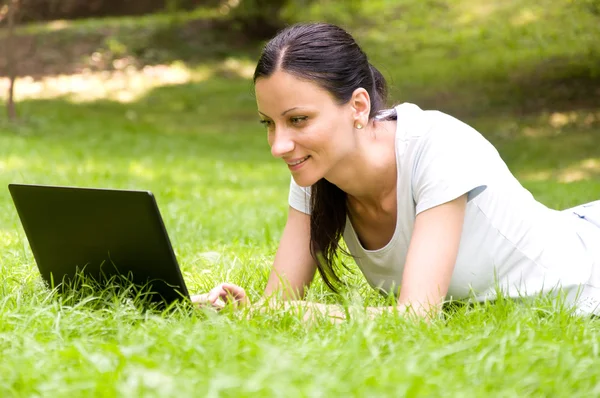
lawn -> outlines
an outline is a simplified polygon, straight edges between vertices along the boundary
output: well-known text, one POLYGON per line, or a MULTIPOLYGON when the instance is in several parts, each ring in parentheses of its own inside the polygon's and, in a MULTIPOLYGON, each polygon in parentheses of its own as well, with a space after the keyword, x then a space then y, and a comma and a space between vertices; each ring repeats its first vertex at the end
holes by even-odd
MULTIPOLYGON (((79 76, 20 82, 18 108, 25 121, 15 126, 0 120, 0 196, 0 396, 500 396, 596 396, 600 394, 600 325, 597 320, 573 317, 568 309, 543 297, 524 304, 501 299, 497 303, 449 309, 445 318, 426 324, 388 315, 371 320, 359 314, 335 326, 323 319, 307 324, 296 314, 274 309, 249 317, 237 312, 214 313, 183 308, 168 313, 146 312, 136 303, 98 292, 79 302, 60 300, 43 285, 6 187, 9 182, 153 190, 188 286, 191 292, 203 292, 224 280, 244 285, 253 300, 261 295, 286 217, 289 171, 269 153, 266 136, 258 122, 251 81, 246 76, 254 49, 232 57, 176 63, 164 68, 175 78, 159 81, 149 72, 124 71, 111 77, 90 73, 83 89, 72 83, 79 76)), ((543 204, 560 209, 600 198, 600 84, 594 43, 600 42, 600 20, 569 2, 489 1, 485 8, 469 1, 434 2, 447 8, 431 8, 432 2, 407 1, 405 10, 385 11, 391 2, 379 1, 359 3, 365 19, 348 19, 331 0, 308 8, 296 18, 322 18, 350 25, 392 84, 393 102, 408 101, 452 112, 481 131, 494 143, 515 175, 543 204)), ((359 275, 346 274, 351 285, 342 296, 333 296, 319 280, 310 290, 308 300, 347 303, 352 307, 383 304, 359 275)), ((31 29, 31 34, 50 34, 42 29, 31 29)), ((80 25, 101 27, 101 20, 80 25)), ((110 26, 119 26, 119 20, 110 19, 110 26)))

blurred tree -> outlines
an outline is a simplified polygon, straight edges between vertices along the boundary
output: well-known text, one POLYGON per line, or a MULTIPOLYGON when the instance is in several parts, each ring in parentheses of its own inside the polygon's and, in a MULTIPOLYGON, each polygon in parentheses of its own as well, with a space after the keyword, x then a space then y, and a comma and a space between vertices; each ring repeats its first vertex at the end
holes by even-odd
POLYGON ((1 9, 3 17, 6 21, 6 41, 5 54, 7 66, 7 75, 9 82, 8 92, 6 106, 8 119, 14 122, 17 118, 16 109, 14 101, 14 88, 17 76, 17 65, 15 28, 18 23, 20 0, 4 0, 1 9))
MULTIPOLYGON (((5 73, 9 80, 6 105, 8 119, 13 122, 18 118, 16 106, 14 98, 15 86, 18 78, 21 74, 20 67, 23 61, 31 57, 35 51, 36 47, 36 38, 32 35, 19 35, 17 29, 18 25, 22 23, 26 18, 35 19, 36 14, 39 10, 36 7, 41 0, 0 0, 0 29, 5 32, 3 41, 5 50, 4 54, 5 73)), ((57 4, 62 0, 43 0, 51 4, 57 4)))
POLYGON ((598 16, 600 16, 600 0, 583 0, 586 5, 591 12, 598 16))
POLYGON ((36 11, 25 13, 22 18, 22 22, 41 21, 61 19, 69 20, 73 19, 84 18, 114 16, 133 16, 161 12, 167 9, 171 9, 172 5, 176 5, 178 11, 185 10, 191 10, 199 6, 210 7, 215 7, 219 4, 219 0, 148 0, 142 1, 138 0, 26 0, 28 11, 36 11))
MULTIPOLYGON (((253 39, 265 39, 270 37, 287 24, 282 14, 284 9, 292 3, 299 3, 288 0, 225 0, 223 6, 230 10, 230 18, 244 34, 253 39)), ((301 2, 307 5, 312 0, 304 0, 301 2)))
POLYGON ((577 5, 577 6, 581 6, 593 14, 600 16, 600 0, 568 0, 569 3, 573 4, 573 3, 577 5))
POLYGON ((169 13, 174 13, 184 8, 183 5, 184 2, 181 0, 165 0, 165 10, 169 13))

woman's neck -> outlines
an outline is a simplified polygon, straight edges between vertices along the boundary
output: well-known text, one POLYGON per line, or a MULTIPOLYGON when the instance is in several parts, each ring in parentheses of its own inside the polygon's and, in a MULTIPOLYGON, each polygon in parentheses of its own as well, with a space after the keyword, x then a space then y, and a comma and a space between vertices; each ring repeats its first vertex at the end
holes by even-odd
POLYGON ((396 121, 371 122, 366 129, 357 135, 356 152, 340 163, 326 178, 331 182, 347 193, 350 204, 355 203, 358 207, 377 208, 382 207, 387 198, 396 190, 397 167, 395 149, 396 121))

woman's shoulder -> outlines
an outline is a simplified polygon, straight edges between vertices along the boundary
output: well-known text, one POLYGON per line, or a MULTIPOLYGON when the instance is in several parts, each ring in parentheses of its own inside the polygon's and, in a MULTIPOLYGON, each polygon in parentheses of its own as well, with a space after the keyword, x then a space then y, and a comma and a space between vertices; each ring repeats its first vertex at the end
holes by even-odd
POLYGON ((488 157, 495 158, 499 156, 498 151, 488 139, 471 125, 451 115, 438 110, 424 110, 413 104, 406 103, 397 107, 398 113, 396 136, 397 155, 401 160, 402 156, 405 161, 417 159, 429 152, 433 156, 448 160, 445 156, 438 156, 452 153, 458 156, 464 155, 470 158, 488 157))
POLYGON ((411 103, 403 103, 395 107, 397 115, 398 130, 400 139, 418 139, 439 133, 445 136, 460 135, 474 135, 481 136, 481 134, 468 124, 454 116, 440 110, 430 109, 423 109, 418 105, 411 103))

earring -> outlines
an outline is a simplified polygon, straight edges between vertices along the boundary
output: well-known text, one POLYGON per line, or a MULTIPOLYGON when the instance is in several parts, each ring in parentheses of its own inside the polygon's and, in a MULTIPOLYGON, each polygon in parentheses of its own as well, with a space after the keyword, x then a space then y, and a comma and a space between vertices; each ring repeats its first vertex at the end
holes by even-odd
POLYGON ((356 129, 362 129, 363 127, 364 126, 360 123, 358 123, 355 125, 356 129))

